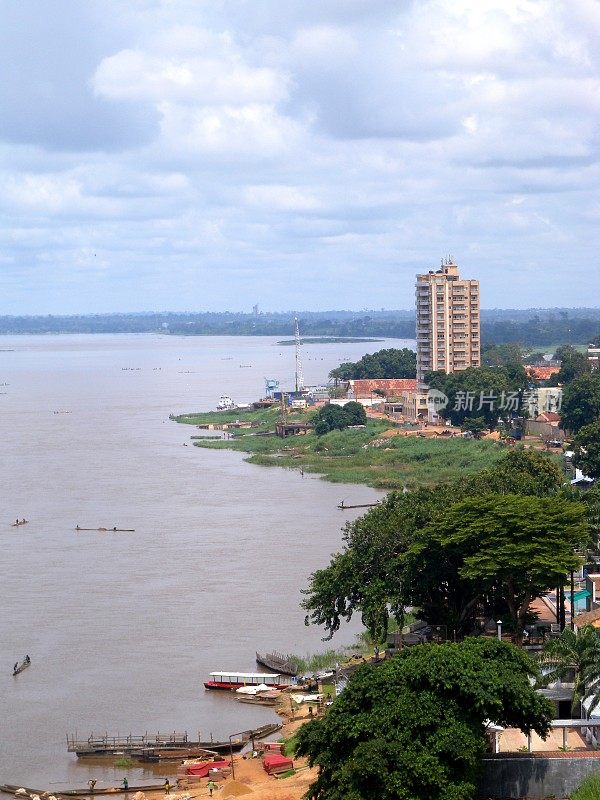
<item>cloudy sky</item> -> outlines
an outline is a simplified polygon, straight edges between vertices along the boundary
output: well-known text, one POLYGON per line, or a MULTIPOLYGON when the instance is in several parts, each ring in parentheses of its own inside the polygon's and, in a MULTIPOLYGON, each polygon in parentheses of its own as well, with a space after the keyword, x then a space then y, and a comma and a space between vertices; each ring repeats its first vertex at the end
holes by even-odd
POLYGON ((484 307, 600 305, 600 0, 126 0, 0 0, 0 313, 61 313, 151 310, 249 310, 255 302, 265 309, 411 308, 415 272, 438 266, 441 256, 452 254, 466 276, 480 278, 484 307))

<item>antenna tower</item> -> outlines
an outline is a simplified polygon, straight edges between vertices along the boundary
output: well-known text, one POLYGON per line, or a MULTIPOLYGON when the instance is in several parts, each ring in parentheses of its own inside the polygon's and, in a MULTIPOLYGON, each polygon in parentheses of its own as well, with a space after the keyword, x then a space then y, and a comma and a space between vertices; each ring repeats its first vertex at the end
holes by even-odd
POLYGON ((301 341, 299 331, 298 319, 295 316, 294 320, 295 330, 295 364, 296 368, 295 375, 295 389, 297 393, 300 390, 304 389, 304 381, 302 367, 300 350, 301 348, 301 341))

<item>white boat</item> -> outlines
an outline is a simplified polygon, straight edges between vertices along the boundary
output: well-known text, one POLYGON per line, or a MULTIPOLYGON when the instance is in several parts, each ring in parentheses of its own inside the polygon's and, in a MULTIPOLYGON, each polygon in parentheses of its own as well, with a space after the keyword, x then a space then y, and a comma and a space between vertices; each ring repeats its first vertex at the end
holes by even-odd
POLYGON ((233 401, 230 396, 222 394, 216 407, 218 411, 229 410, 233 410, 236 408, 236 404, 233 401))
POLYGON ((276 688, 283 689, 296 685, 296 679, 290 676, 280 674, 268 673, 257 673, 223 672, 219 671, 209 673, 209 680, 205 681, 204 685, 206 689, 232 690, 250 686, 254 687, 266 685, 268 689, 276 688))

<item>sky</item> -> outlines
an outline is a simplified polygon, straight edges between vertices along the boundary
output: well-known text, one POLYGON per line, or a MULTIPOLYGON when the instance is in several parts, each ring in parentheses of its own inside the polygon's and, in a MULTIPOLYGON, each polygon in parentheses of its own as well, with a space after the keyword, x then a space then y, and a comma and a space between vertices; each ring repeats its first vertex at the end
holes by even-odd
POLYGON ((415 273, 438 267, 442 258, 452 254, 464 276, 481 280, 482 307, 600 306, 600 0, 126 0, 0 0, 0 314, 92 313, 152 310, 195 311, 307 309, 412 308, 415 273))

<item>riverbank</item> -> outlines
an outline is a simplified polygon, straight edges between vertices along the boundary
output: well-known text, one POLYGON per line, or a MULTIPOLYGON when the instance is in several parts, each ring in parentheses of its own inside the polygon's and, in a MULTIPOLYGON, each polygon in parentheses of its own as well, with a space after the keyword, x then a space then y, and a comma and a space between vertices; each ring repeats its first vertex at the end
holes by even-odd
MULTIPOLYGON (((370 419, 364 428, 333 431, 320 437, 313 433, 283 439, 271 434, 280 415, 279 408, 251 411, 212 412, 174 416, 173 420, 182 424, 201 426, 241 425, 248 427, 227 429, 227 439, 215 438, 213 433, 193 441, 196 446, 209 449, 231 449, 249 453, 248 462, 263 466, 277 466, 320 475, 329 482, 363 484, 383 490, 410 488, 419 485, 432 485, 455 478, 457 474, 472 474, 491 466, 502 457, 506 447, 494 441, 465 440, 460 437, 441 437, 422 438, 390 426, 387 420, 370 419)), ((297 412, 288 415, 288 422, 307 422, 312 412, 297 412)))

